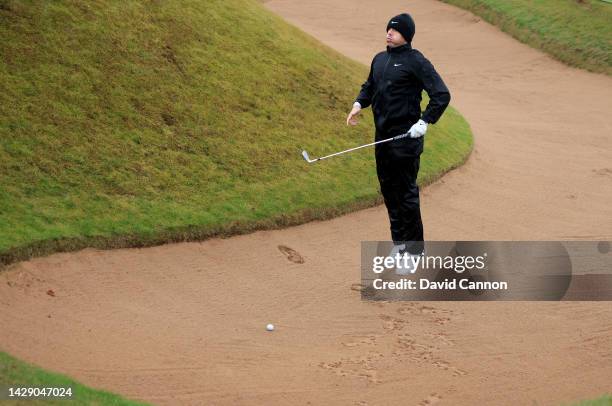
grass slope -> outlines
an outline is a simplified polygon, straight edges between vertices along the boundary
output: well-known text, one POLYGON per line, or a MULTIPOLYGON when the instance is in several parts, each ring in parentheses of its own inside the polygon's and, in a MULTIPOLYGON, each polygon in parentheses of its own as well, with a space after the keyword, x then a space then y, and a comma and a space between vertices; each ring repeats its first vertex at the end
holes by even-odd
MULTIPOLYGON (((355 130, 344 126, 345 116, 367 72, 365 67, 336 53, 264 9, 254 0, 162 1, 73 1, 0 0, 0 167, 0 265, 33 256, 91 246, 102 248, 146 245, 246 232, 258 228, 282 226, 340 214, 380 202, 371 150, 309 167, 299 156, 303 147, 316 156, 371 141, 373 129, 370 116, 355 130)), ((451 110, 429 135, 421 180, 430 180, 462 162, 473 146, 469 127, 456 111, 451 110)))
POLYGON ((146 405, 143 403, 127 400, 117 395, 105 391, 95 390, 87 387, 76 382, 69 378, 59 374, 47 372, 38 368, 18 360, 0 351, 0 387, 14 386, 15 387, 72 387, 72 400, 60 399, 29 399, 13 400, 7 403, 13 405, 35 406, 40 405, 98 405, 131 406, 146 405))
POLYGON ((566 64, 596 72, 612 75, 612 5, 596 0, 442 0, 448 3, 464 8, 482 17, 524 43, 544 51, 566 64))

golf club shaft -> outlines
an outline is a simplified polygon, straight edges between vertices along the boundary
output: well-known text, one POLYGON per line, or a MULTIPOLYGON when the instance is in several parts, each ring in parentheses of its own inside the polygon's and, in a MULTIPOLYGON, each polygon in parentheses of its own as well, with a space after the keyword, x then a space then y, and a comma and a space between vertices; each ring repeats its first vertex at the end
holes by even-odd
POLYGON ((409 135, 408 131, 407 133, 403 134, 393 137, 382 140, 367 144, 352 148, 332 154, 323 157, 317 158, 314 161, 322 160, 328 158, 346 153, 363 148, 383 143, 391 141, 398 139, 403 138, 409 135))

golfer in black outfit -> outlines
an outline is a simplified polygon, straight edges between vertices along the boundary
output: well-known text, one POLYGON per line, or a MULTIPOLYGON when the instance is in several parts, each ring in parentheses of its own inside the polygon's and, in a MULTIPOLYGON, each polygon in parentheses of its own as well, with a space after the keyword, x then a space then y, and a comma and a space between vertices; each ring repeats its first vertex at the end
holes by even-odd
POLYGON ((362 109, 372 105, 376 131, 375 139, 380 140, 406 133, 410 134, 406 138, 377 145, 375 151, 377 172, 381 190, 388 211, 392 239, 399 250, 405 250, 414 255, 422 254, 423 248, 423 227, 421 218, 417 178, 424 139, 428 124, 436 123, 450 102, 450 93, 443 81, 429 61, 417 50, 412 48, 411 44, 415 31, 414 21, 409 14, 401 14, 392 18, 387 25, 387 50, 376 55, 372 61, 369 76, 362 88, 347 119, 347 124, 354 125, 358 123, 356 117, 362 109), (429 94, 430 101, 422 115, 420 107, 421 97, 423 89, 429 94), (404 247, 406 242, 413 242, 404 247))

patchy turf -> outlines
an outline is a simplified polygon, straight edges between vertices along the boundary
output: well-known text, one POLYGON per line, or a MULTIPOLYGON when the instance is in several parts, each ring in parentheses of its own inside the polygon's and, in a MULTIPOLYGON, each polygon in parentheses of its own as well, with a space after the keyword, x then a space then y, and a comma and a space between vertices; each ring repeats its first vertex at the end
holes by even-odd
POLYGON ((70 387, 72 390, 72 398, 69 400, 57 398, 58 399, 26 399, 12 400, 7 404, 16 405, 64 405, 68 404, 73 405, 105 405, 130 406, 147 405, 143 403, 127 400, 117 395, 104 391, 92 389, 80 384, 69 378, 59 374, 48 372, 18 360, 0 351, 0 387, 14 386, 17 387, 47 387, 66 388, 70 387))
POLYGON ((587 400, 576 403, 571 405, 572 406, 612 406, 612 396, 608 395, 605 395, 600 398, 592 400, 587 400))
POLYGON ((600 73, 612 75, 612 4, 596 0, 441 0, 466 9, 482 17, 524 43, 544 51, 566 64, 600 73))

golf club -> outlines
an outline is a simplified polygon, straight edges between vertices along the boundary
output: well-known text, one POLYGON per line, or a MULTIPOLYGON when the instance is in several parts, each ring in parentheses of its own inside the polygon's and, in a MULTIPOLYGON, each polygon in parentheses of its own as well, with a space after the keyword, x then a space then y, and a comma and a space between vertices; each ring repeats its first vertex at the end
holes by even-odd
POLYGON ((404 138, 410 136, 410 131, 406 132, 406 133, 393 137, 371 143, 352 148, 342 151, 325 156, 313 159, 310 159, 308 152, 305 150, 302 151, 302 157, 309 163, 313 163, 325 159, 353 151, 363 148, 375 145, 404 138))

